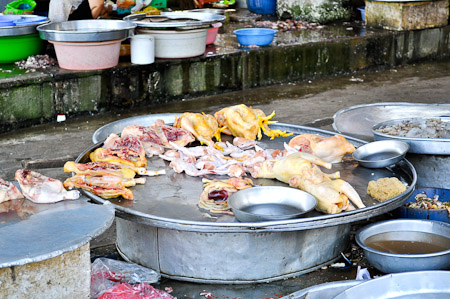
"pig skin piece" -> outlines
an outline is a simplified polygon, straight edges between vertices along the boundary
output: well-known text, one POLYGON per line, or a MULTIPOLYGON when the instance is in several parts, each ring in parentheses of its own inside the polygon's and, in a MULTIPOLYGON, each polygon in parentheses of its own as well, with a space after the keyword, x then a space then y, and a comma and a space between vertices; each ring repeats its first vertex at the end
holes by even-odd
POLYGON ((24 197, 20 191, 19 191, 15 185, 10 182, 4 180, 0 178, 0 203, 11 200, 24 198, 24 197))
POLYGON ((36 203, 55 203, 67 199, 78 199, 80 195, 79 191, 75 190, 67 191, 64 187, 61 181, 47 177, 39 173, 30 170, 18 169, 15 174, 15 179, 18 181, 24 196, 28 199, 36 203))

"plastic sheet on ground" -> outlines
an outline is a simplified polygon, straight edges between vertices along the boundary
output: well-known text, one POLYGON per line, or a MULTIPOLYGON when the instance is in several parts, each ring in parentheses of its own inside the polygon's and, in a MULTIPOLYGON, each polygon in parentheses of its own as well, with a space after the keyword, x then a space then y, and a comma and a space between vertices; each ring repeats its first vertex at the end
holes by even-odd
MULTIPOLYGON (((132 294, 131 290, 136 288, 137 292, 141 289, 146 292, 153 288, 147 284, 159 282, 160 274, 154 270, 140 266, 136 264, 105 258, 98 258, 91 264, 91 297, 96 298, 120 284, 125 284, 117 289, 123 292, 129 291, 130 295, 132 294), (130 286, 133 284, 143 284, 139 286, 130 286)), ((100 297, 103 298, 135 298, 133 297, 126 297, 122 296, 116 297, 100 297)), ((170 297, 163 297, 141 297, 144 298, 172 298, 170 297)))

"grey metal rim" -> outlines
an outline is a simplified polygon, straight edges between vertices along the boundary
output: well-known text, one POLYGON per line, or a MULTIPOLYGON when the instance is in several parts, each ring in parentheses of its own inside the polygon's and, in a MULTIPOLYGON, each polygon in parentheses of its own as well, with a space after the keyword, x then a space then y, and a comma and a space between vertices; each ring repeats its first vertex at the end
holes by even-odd
POLYGON ((53 41, 68 42, 91 42, 115 40, 125 39, 134 34, 134 29, 136 25, 130 22, 118 20, 81 20, 77 21, 72 21, 56 23, 51 23, 38 26, 37 29, 39 32, 41 39, 53 41))
POLYGON ((9 36, 17 36, 30 34, 37 33, 37 32, 36 28, 41 25, 49 23, 49 21, 45 21, 37 23, 19 26, 7 27, 0 27, 0 37, 9 36))
POLYGON ((127 16, 123 19, 134 23, 140 27, 163 28, 186 27, 190 27, 194 28, 198 26, 202 26, 209 25, 219 22, 223 22, 226 17, 222 15, 215 14, 209 13, 187 12, 164 12, 159 15, 149 16, 145 14, 136 14, 127 16), (157 18, 164 17, 170 18, 170 22, 153 22, 143 21, 146 19, 157 18), (182 19, 185 18, 190 18, 194 20, 176 20, 178 19, 182 19))

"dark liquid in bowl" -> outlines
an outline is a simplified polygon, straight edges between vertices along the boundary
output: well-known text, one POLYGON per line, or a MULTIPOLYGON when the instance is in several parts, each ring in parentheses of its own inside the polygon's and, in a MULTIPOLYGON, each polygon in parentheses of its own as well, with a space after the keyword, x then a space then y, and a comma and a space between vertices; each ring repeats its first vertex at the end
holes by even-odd
POLYGON ((276 216, 290 215, 297 214, 304 212, 304 211, 295 207, 289 205, 277 204, 261 204, 259 205, 250 206, 243 208, 242 207, 242 211, 249 213, 261 215, 276 216))
POLYGON ((367 246, 380 251, 397 254, 426 254, 440 252, 450 249, 450 239, 439 235, 420 232, 402 232, 400 236, 397 231, 397 234, 391 233, 383 233, 372 236, 366 239, 363 243, 367 246))

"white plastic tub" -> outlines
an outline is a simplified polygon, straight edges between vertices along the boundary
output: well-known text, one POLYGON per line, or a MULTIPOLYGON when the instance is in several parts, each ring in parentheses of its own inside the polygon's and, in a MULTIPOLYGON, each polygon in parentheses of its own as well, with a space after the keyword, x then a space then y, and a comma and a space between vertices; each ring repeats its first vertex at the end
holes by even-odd
POLYGON ((204 29, 184 30, 180 31, 170 30, 156 30, 140 28, 136 31, 141 34, 152 34, 155 38, 155 58, 187 58, 201 55, 205 52, 206 46, 206 41, 208 32, 208 28, 204 29))
POLYGON ((66 42, 50 41, 54 46, 59 66, 61 68, 69 70, 97 70, 111 68, 117 65, 119 60, 120 48, 121 43, 124 39, 118 40, 95 42, 66 42))

